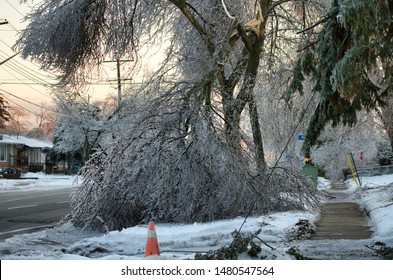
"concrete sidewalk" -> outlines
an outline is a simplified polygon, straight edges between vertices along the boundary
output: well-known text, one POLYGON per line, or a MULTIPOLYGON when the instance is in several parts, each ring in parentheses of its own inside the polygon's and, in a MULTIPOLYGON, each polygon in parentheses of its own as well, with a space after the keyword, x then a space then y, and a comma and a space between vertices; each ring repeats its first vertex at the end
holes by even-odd
POLYGON ((322 206, 320 219, 317 223, 316 234, 310 239, 315 240, 342 239, 366 239, 370 238, 372 233, 368 224, 368 220, 364 213, 356 202, 351 201, 350 194, 346 191, 347 187, 343 184, 334 184, 327 194, 331 197, 331 200, 322 206))

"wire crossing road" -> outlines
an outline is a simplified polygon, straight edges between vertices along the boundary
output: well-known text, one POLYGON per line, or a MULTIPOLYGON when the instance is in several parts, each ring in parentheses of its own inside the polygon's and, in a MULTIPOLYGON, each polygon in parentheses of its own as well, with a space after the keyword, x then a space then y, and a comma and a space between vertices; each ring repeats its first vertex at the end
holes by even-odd
POLYGON ((31 232, 35 230, 44 228, 55 224, 61 220, 66 215, 70 212, 70 195, 76 188, 72 188, 68 189, 63 189, 46 191, 13 192, 0 194, 0 241, 16 234, 31 232))

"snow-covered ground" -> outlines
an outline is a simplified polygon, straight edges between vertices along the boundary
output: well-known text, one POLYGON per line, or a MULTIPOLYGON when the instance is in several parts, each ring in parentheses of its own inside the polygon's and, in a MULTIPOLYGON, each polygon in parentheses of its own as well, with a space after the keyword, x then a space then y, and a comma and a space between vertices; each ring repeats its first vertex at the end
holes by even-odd
POLYGON ((0 178, 0 194, 6 192, 24 191, 28 191, 43 190, 41 191, 57 189, 72 188, 78 186, 81 180, 78 180, 78 176, 68 176, 59 174, 47 175, 42 172, 37 173, 27 173, 22 175, 20 179, 12 180, 0 178))
MULTIPOLYGON (((300 219, 306 219, 313 223, 318 219, 319 211, 307 212, 292 211, 290 212, 272 213, 262 216, 248 218, 242 228, 241 233, 254 233, 261 230, 256 241, 262 248, 261 258, 285 260, 294 258, 287 252, 289 248, 297 248, 302 255, 317 259, 378 259, 371 247, 378 241, 383 242, 392 248, 393 244, 393 184, 393 175, 385 175, 376 177, 362 178, 363 188, 358 188, 352 180, 346 181, 349 186, 348 193, 365 208, 370 217, 370 223, 374 232, 372 238, 364 240, 298 240, 293 238, 295 225, 300 219)), ((45 260, 54 259, 58 260, 101 259, 130 260, 145 259, 144 254, 148 229, 146 224, 118 231, 113 231, 106 234, 95 232, 90 232, 75 228, 70 222, 65 222, 53 228, 34 233, 17 235, 0 243, 0 259, 14 259, 21 260, 32 259, 45 260)), ((238 218, 207 223, 181 224, 155 224, 161 255, 148 257, 161 260, 172 259, 193 259, 196 252, 205 252, 229 245, 232 241, 232 232, 239 229, 245 220, 242 216, 238 218)), ((30 180, 0 180, 0 192, 30 190, 42 189, 42 182, 45 182, 45 188, 56 188, 71 187, 78 183, 74 178, 60 176, 58 177, 41 175, 38 182, 26 182, 30 180), (20 183, 27 184, 22 187, 20 183)), ((330 182, 321 178, 319 184, 319 188, 328 190, 330 182)))

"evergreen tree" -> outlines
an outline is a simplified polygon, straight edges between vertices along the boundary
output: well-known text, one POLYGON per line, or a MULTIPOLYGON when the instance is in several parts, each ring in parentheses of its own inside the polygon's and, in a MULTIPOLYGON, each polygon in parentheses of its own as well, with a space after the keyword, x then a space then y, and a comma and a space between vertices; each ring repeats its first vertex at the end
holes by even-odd
POLYGON ((303 90, 301 83, 308 75, 314 82, 314 90, 320 94, 319 102, 315 109, 307 131, 305 144, 303 148, 307 151, 316 141, 325 125, 332 121, 333 127, 341 122, 347 125, 353 125, 357 121, 355 113, 363 108, 367 110, 375 109, 379 105, 383 105, 383 98, 391 91, 392 83, 392 73, 391 52, 393 48, 392 34, 393 30, 392 20, 393 6, 393 1, 367 0, 354 1, 350 0, 334 0, 328 13, 315 25, 302 31, 313 33, 322 23, 323 25, 315 38, 310 35, 310 40, 304 48, 298 61, 294 72, 292 84, 288 90, 288 94, 303 90))

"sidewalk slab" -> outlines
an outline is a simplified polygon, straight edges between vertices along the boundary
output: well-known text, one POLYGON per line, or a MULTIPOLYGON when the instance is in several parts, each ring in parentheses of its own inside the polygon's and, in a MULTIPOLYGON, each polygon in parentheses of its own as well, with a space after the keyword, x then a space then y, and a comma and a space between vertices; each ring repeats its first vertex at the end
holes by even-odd
POLYGON ((312 240, 346 239, 367 239, 371 237, 372 232, 368 223, 368 220, 361 208, 356 202, 349 201, 347 192, 345 192, 346 187, 341 184, 333 187, 330 193, 332 200, 322 205, 320 218, 316 225, 316 234, 312 236, 312 240))

